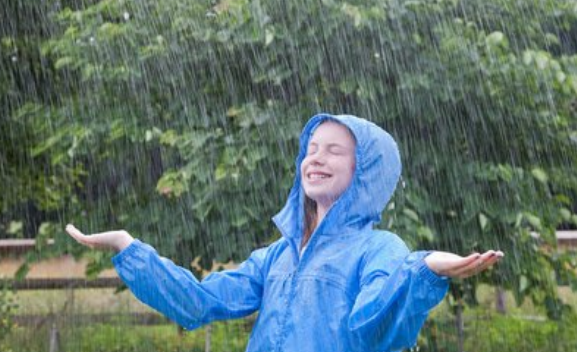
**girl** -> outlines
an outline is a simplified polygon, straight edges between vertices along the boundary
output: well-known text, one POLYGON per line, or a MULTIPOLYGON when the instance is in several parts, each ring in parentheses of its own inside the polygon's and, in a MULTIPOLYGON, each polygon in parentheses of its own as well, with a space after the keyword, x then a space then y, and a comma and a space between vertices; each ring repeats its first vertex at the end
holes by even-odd
POLYGON ((311 118, 301 134, 295 181, 285 206, 273 219, 283 237, 268 247, 256 250, 237 269, 212 273, 200 283, 190 272, 159 256, 153 248, 133 238, 125 231, 112 231, 86 236, 70 224, 66 231, 79 242, 91 247, 112 249, 119 252, 112 260, 121 278, 138 298, 187 329, 193 329, 215 320, 243 317, 259 311, 246 351, 295 351, 302 352, 335 351, 392 351, 412 347, 429 311, 441 301, 446 293, 450 277, 468 277, 491 266, 503 256, 502 252, 490 251, 465 257, 443 252, 409 252, 404 242, 393 233, 373 229, 394 191, 401 172, 401 166, 398 148, 392 137, 373 123, 350 115, 319 114, 311 118))

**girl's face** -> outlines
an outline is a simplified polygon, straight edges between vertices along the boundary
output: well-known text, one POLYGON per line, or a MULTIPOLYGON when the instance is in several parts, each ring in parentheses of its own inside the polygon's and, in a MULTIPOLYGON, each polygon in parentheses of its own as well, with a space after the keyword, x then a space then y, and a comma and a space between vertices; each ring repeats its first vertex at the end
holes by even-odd
POLYGON ((355 140, 351 133, 345 126, 335 122, 327 121, 318 126, 309 142, 306 156, 301 164, 302 186, 306 195, 316 202, 318 206, 322 206, 327 209, 347 188, 351 182, 355 168, 355 140))

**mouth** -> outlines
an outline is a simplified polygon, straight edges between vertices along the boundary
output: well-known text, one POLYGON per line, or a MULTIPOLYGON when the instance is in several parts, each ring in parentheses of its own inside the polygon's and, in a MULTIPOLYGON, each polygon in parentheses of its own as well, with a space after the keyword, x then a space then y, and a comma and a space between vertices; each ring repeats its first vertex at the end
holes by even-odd
POLYGON ((332 177, 332 175, 326 173, 320 172, 310 172, 306 174, 306 178, 311 181, 327 179, 332 177))

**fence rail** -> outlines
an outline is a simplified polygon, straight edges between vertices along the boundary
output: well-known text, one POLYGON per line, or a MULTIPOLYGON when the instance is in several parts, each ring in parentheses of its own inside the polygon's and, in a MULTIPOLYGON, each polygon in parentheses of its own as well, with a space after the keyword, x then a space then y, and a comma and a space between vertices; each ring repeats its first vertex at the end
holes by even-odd
POLYGON ((122 286, 122 281, 116 277, 114 278, 98 278, 90 280, 79 278, 31 278, 20 280, 0 280, 0 285, 17 290, 59 290, 63 289, 102 288, 112 288, 122 286))
MULTIPOLYGON (((53 290, 73 288, 112 288, 121 286, 123 282, 117 277, 101 277, 94 279, 88 279, 80 277, 68 278, 53 277, 33 278, 28 277, 22 280, 14 280, 0 279, 0 285, 4 285, 19 290, 37 290, 42 289, 53 290)), ((0 242, 0 253, 2 257, 7 256, 17 256, 36 249, 36 243, 34 239, 2 239, 0 242)), ((577 231, 557 231, 557 242, 560 248, 569 249, 577 249, 577 231)), ((55 241, 51 240, 46 241, 48 245, 53 245, 55 241)), ((0 270, 0 278, 2 274, 0 270)), ((533 235, 538 237, 538 234, 533 235)))

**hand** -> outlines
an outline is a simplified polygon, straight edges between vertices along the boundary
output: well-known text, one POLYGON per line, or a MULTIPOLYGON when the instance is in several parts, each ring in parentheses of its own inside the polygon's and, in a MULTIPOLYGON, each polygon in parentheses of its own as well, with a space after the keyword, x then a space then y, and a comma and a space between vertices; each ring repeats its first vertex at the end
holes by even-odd
POLYGON ((66 230, 70 236, 80 243, 91 248, 113 250, 118 252, 124 249, 130 245, 134 239, 129 233, 123 230, 98 233, 87 235, 84 234, 71 224, 67 224, 66 230))
POLYGON ((462 257, 453 253, 445 252, 433 252, 425 258, 425 262, 430 269, 438 275, 451 277, 452 278, 466 278, 477 274, 497 263, 500 259, 504 257, 504 253, 500 251, 490 250, 482 254, 474 253, 466 257, 462 257))

